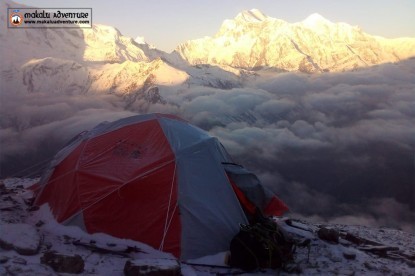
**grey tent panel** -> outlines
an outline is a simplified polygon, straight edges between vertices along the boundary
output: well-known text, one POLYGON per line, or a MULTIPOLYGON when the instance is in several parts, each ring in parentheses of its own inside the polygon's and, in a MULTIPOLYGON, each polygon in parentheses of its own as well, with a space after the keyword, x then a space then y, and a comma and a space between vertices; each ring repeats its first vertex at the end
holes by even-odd
POLYGON ((247 223, 247 219, 231 186, 224 170, 220 162, 222 158, 217 150, 217 146, 216 139, 209 139, 180 152, 177 157, 178 169, 179 193, 178 198, 182 224, 182 259, 195 258, 213 254, 223 251, 229 250, 229 243, 232 238, 239 230, 239 223, 247 223))

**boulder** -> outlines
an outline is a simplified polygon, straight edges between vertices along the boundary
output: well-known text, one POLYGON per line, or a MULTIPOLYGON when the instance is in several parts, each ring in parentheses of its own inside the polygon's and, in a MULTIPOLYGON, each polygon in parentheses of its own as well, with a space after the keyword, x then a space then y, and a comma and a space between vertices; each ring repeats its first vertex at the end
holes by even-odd
POLYGON ((343 253, 344 258, 350 260, 354 260, 356 259, 356 255, 353 251, 349 250, 345 250, 343 253))
POLYGON ((83 272, 85 264, 81 256, 77 255, 77 254, 72 256, 68 255, 59 254, 51 251, 47 251, 41 258, 41 263, 50 266, 55 272, 62 273, 69 273, 78 274, 83 272))
POLYGON ((179 263, 175 260, 167 259, 140 259, 138 260, 128 260, 124 267, 124 274, 127 276, 143 275, 152 276, 177 276, 181 275, 181 271, 179 263))
POLYGON ((36 228, 30 225, 26 224, 22 224, 6 224, 0 225, 0 247, 6 250, 14 249, 18 253, 22 255, 34 255, 38 253, 40 247, 41 237, 36 228))
MULTIPOLYGON (((3 264, 8 262, 10 258, 11 257, 0 255, 0 264, 3 264)), ((1 273, 0 275, 2 275, 1 273)))
POLYGON ((318 230, 317 234, 319 238, 325 241, 338 244, 339 242, 339 237, 340 235, 338 231, 334 229, 322 227, 318 230))

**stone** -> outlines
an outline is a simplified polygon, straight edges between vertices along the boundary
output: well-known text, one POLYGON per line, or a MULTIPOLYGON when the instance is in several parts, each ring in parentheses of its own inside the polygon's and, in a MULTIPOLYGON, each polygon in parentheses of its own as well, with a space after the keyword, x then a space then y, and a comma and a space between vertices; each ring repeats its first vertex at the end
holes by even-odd
POLYGON ((11 257, 6 256, 2 256, 4 255, 0 256, 0 264, 3 264, 8 262, 10 258, 11 257))
POLYGON ((65 255, 50 251, 49 251, 44 253, 44 254, 41 258, 41 263, 50 266, 55 272, 62 273, 69 273, 78 274, 83 272, 85 264, 81 256, 77 255, 69 256, 71 255, 65 255))
POLYGON ((337 244, 339 243, 339 237, 340 235, 338 231, 334 229, 322 227, 318 230, 317 234, 319 238, 325 241, 337 244))
POLYGON ((344 251, 343 254, 344 258, 348 260, 355 260, 356 258, 356 254, 354 252, 347 250, 348 251, 344 251))
POLYGON ((181 275, 181 271, 180 266, 177 260, 157 259, 141 259, 137 260, 129 260, 125 263, 124 270, 124 274, 127 276, 143 275, 150 276, 177 276, 181 275))
POLYGON ((14 264, 27 265, 27 261, 25 259, 21 258, 14 258, 12 261, 14 264))

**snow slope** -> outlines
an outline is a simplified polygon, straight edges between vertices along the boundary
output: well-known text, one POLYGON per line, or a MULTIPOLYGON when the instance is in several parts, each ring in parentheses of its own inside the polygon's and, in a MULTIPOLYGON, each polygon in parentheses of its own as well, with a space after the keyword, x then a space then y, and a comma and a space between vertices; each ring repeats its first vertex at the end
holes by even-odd
POLYGON ((388 39, 369 35, 356 26, 352 26, 345 23, 333 23, 318 14, 312 14, 303 21, 291 24, 282 20, 267 16, 257 9, 240 12, 234 19, 224 21, 217 34, 213 37, 209 37, 188 41, 178 46, 175 50, 186 60, 192 64, 211 64, 226 65, 238 68, 272 67, 289 71, 298 71, 310 73, 328 71, 343 71, 382 63, 399 61, 415 55, 415 38, 388 39))
MULTIPOLYGON (((123 275, 125 262, 156 264, 161 268, 176 262, 173 256, 156 250, 140 242, 115 238, 102 233, 88 234, 76 227, 59 225, 52 217, 46 205, 37 210, 30 207, 31 191, 25 188, 35 183, 37 179, 9 179, 0 181, 0 275, 59 275, 52 268, 41 261, 49 251, 68 256, 79 255, 85 265, 80 275, 123 275)), ((415 235, 396 230, 384 228, 376 229, 359 226, 333 225, 323 225, 336 230, 340 233, 339 243, 329 243, 315 234, 324 226, 306 222, 279 218, 275 221, 293 237, 310 240, 310 251, 306 248, 297 248, 294 262, 282 271, 264 269, 256 271, 254 275, 287 275, 291 273, 310 275, 378 275, 382 274, 409 275, 413 274, 415 266, 415 235), (361 242, 357 245, 356 240, 361 242)), ((218 252, 218 254, 181 262, 180 267, 183 275, 245 274, 240 270, 227 267, 225 263, 227 252, 218 252)))

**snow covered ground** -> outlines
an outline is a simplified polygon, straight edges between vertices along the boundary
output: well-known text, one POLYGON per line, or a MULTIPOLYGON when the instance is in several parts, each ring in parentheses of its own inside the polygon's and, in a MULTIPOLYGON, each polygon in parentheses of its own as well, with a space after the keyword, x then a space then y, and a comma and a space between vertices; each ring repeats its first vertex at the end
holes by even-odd
POLYGON ((163 268, 177 266, 183 275, 231 275, 286 274, 290 273, 308 275, 378 275, 382 274, 401 275, 415 275, 415 235, 397 230, 384 228, 376 229, 360 226, 332 225, 324 225, 285 218, 275 219, 277 223, 294 237, 310 239, 310 248, 297 248, 294 261, 285 271, 263 270, 249 274, 237 269, 226 268, 224 261, 228 252, 221 252, 216 255, 180 263, 170 254, 160 252, 144 244, 134 241, 115 238, 104 234, 88 234, 77 228, 60 225, 54 220, 46 205, 38 209, 30 205, 32 194, 27 188, 37 181, 29 179, 8 179, 0 182, 0 275, 62 275, 52 269, 54 265, 50 258, 52 253, 70 258, 70 268, 81 275, 124 275, 124 267, 127 262, 134 265, 150 264, 163 268))

